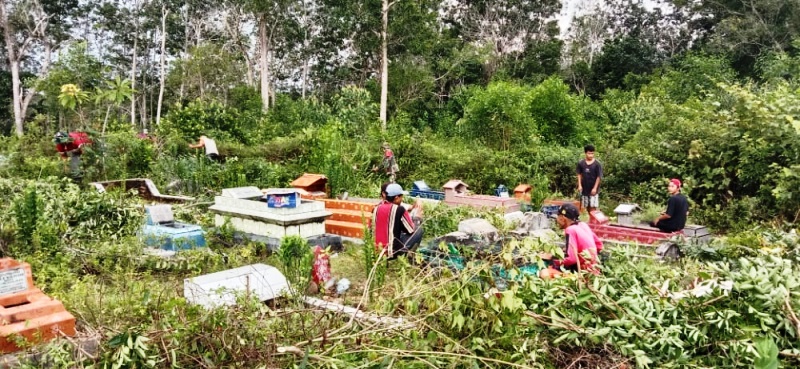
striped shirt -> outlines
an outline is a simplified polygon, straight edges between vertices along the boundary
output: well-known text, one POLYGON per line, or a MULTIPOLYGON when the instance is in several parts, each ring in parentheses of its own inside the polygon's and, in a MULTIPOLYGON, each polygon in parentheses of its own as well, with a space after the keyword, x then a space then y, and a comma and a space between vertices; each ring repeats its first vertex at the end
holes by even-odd
POLYGON ((407 210, 402 206, 387 202, 384 202, 375 207, 373 214, 373 223, 376 246, 387 249, 387 255, 392 256, 394 250, 402 247, 402 242, 398 239, 405 233, 412 234, 415 229, 413 221, 407 210))

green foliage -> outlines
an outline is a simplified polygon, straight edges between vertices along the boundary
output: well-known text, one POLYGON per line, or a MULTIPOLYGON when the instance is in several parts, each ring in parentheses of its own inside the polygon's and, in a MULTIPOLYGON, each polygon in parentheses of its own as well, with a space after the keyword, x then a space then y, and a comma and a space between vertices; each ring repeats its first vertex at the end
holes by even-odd
POLYGON ((174 134, 187 140, 195 140, 203 134, 221 141, 234 139, 241 142, 250 143, 255 137, 260 119, 259 112, 242 112, 237 109, 228 107, 216 102, 207 103, 196 99, 183 108, 179 106, 172 110, 163 119, 157 130, 159 134, 169 135, 174 134))
MULTIPOLYGON (((39 224, 39 219, 41 215, 43 204, 40 198, 38 197, 36 187, 30 186, 21 197, 14 202, 13 210, 16 220, 16 231, 17 229, 16 239, 25 246, 30 247, 32 243, 34 234, 39 224)), ((30 252, 30 250, 26 251, 20 250, 20 254, 25 254, 30 252)))
POLYGON ((565 145, 576 142, 576 137, 580 128, 579 122, 582 120, 577 109, 576 98, 570 94, 569 87, 556 77, 551 77, 532 89, 530 93, 530 110, 543 140, 547 142, 554 142, 565 145))
POLYGON ((314 259, 314 255, 309 245, 307 240, 299 236, 287 236, 282 239, 279 249, 277 253, 282 266, 283 272, 290 284, 295 294, 302 294, 311 279, 311 270, 314 259))
POLYGON ((508 82, 493 82, 484 89, 475 89, 472 93, 464 107, 464 116, 458 122, 464 135, 491 148, 503 150, 519 147, 530 142, 537 133, 535 120, 526 108, 530 103, 530 90, 523 86, 508 82))

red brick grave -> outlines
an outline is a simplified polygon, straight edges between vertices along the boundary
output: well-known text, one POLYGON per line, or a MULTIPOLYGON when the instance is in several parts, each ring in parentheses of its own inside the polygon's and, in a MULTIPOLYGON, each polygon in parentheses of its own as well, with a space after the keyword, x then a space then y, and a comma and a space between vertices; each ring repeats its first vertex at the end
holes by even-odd
POLYGON ((33 286, 32 274, 30 265, 10 258, 1 258, 0 263, 0 353, 8 353, 22 349, 18 344, 25 342, 35 344, 51 340, 62 335, 75 336, 75 319, 73 315, 66 311, 62 303, 47 296, 33 286))

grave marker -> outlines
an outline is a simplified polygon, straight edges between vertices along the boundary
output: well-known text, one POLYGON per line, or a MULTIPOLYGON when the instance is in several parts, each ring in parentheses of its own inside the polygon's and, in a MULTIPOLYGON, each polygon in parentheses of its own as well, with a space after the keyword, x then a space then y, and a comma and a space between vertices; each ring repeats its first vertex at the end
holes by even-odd
POLYGON ((5 353, 17 351, 21 349, 18 345, 20 339, 31 343, 37 343, 58 338, 61 334, 69 336, 75 336, 75 317, 66 311, 62 303, 47 296, 38 289, 34 287, 30 265, 10 258, 2 258, 0 262, 0 352, 5 353))

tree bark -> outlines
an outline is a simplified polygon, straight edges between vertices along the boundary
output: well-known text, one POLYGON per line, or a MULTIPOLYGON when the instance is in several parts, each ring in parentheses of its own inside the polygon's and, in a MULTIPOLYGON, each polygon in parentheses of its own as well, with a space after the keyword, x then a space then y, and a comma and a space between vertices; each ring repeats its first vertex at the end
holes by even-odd
POLYGON ((269 62, 269 40, 267 36, 267 28, 265 16, 261 13, 258 17, 259 31, 260 55, 261 81, 260 82, 261 89, 262 111, 266 113, 269 109, 270 103, 270 96, 269 83, 270 79, 269 62))
POLYGON ((7 5, 5 0, 0 0, 0 21, 4 31, 4 36, 6 48, 12 79, 13 112, 14 116, 15 132, 20 137, 24 134, 23 126, 22 105, 22 96, 19 66, 19 61, 17 57, 16 42, 13 36, 13 27, 9 21, 6 7, 7 5))
POLYGON ((381 40, 381 83, 380 106, 380 118, 382 130, 386 131, 387 115, 388 85, 388 47, 387 42, 388 20, 389 3, 388 0, 382 0, 382 17, 381 40))
POLYGON ((137 57, 138 35, 139 37, 138 26, 138 11, 135 16, 137 17, 136 25, 135 29, 134 42, 132 54, 131 75, 131 87, 132 91, 131 102, 131 110, 130 114, 131 120, 131 124, 135 130, 136 122, 136 77, 137 57))
POLYGON ((166 19, 169 12, 166 7, 162 7, 162 24, 161 44, 160 67, 160 81, 159 94, 157 103, 156 120, 157 127, 160 123, 161 113, 163 98, 165 87, 165 78, 166 74, 165 69, 165 57, 166 49, 165 51, 166 33, 166 19))

